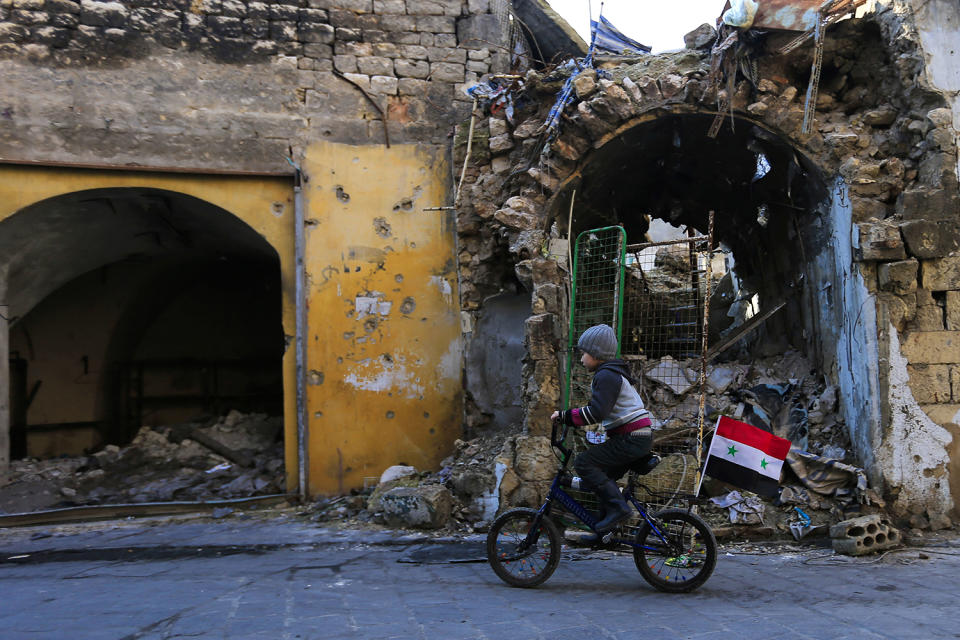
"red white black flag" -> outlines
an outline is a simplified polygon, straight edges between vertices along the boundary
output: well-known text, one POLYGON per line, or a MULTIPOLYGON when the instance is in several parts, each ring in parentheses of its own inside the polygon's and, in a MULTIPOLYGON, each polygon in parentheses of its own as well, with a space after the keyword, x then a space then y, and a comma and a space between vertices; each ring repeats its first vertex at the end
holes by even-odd
POLYGON ((784 461, 790 449, 791 442, 751 425, 721 415, 707 455, 704 474, 742 489, 766 496, 776 495, 784 461))

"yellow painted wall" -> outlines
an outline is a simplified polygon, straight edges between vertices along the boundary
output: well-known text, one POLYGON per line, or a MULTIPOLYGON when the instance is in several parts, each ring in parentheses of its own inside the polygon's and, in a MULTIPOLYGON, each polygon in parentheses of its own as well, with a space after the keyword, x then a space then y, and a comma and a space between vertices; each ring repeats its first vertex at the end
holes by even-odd
MULTIPOLYGON (((48 198, 89 189, 135 187, 161 189, 186 194, 219 206, 242 220, 259 233, 277 251, 280 261, 282 285, 282 321, 285 334, 293 336, 295 332, 294 221, 292 179, 278 177, 258 177, 96 170, 7 165, 0 164, 0 221, 23 208, 48 198)), ((292 348, 287 350, 283 360, 284 390, 285 453, 288 490, 295 491, 298 484, 295 377, 295 353, 292 348)))
POLYGON ((459 435, 462 418, 461 370, 462 354, 455 258, 455 230, 451 211, 422 211, 447 202, 449 169, 443 152, 410 145, 387 147, 319 143, 308 147, 303 168, 310 181, 305 186, 307 225, 306 265, 309 285, 308 375, 309 475, 311 494, 332 494, 362 486, 365 478, 379 476, 386 467, 403 462, 421 470, 436 469, 459 435))

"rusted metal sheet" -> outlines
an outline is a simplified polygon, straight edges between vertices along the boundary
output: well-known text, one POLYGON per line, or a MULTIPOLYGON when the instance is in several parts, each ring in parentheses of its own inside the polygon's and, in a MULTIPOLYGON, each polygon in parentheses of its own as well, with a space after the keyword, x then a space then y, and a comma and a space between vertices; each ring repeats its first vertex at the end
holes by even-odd
MULTIPOLYGON (((762 29, 772 29, 796 31, 806 31, 814 28, 818 11, 822 5, 827 4, 822 0, 759 0, 757 13, 751 28, 762 29)), ((826 16, 840 15, 851 12, 867 0, 837 0, 827 10, 826 16)), ((731 7, 729 0, 725 5, 723 11, 731 7)))

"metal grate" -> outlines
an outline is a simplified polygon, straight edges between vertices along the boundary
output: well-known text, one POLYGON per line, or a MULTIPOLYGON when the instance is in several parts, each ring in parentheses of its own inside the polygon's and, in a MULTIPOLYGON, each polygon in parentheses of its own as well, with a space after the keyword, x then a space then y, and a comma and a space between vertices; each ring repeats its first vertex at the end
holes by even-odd
MULTIPOLYGON (((574 256, 572 302, 568 349, 565 407, 581 406, 589 400, 591 374, 580 365, 575 346, 581 333, 594 324, 609 323, 618 335, 621 357, 629 363, 642 398, 656 420, 654 451, 663 458, 660 466, 641 480, 650 490, 637 495, 655 509, 676 505, 684 501, 678 496, 694 493, 699 478, 702 432, 703 391, 701 380, 711 265, 711 234, 666 242, 626 245, 625 231, 619 226, 585 231, 577 237, 574 256)), ((591 445, 582 432, 576 432, 572 446, 575 452, 591 445)), ((593 495, 581 492, 576 497, 589 506, 597 505, 593 495)))

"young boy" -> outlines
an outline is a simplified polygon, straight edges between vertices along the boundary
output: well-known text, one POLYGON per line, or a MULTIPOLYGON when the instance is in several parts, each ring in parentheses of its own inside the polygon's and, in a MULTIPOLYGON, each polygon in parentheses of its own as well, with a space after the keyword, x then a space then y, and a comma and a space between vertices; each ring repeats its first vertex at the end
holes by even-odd
POLYGON ((595 527, 598 533, 606 533, 630 515, 631 511, 615 482, 625 474, 630 465, 650 452, 653 441, 650 416, 633 384, 626 362, 616 358, 618 344, 613 329, 607 325, 594 325, 582 333, 577 346, 582 352, 581 363, 594 374, 591 386, 591 398, 587 406, 552 413, 551 418, 572 426, 580 426, 600 423, 607 435, 607 441, 589 448, 574 459, 574 467, 584 483, 598 495, 604 516, 595 527))

